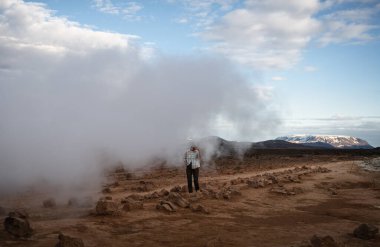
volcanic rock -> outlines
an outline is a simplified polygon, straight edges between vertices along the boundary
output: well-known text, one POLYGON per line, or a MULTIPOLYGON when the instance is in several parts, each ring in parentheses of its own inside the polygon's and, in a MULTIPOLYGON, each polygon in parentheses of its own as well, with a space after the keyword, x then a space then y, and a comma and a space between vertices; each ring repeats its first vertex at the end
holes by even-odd
POLYGON ((63 235, 61 232, 58 237, 59 241, 55 246, 56 247, 84 247, 84 243, 83 243, 82 239, 78 238, 74 238, 66 235, 63 235))
POLYGON ((4 227, 6 231, 12 235, 17 238, 24 237, 29 237, 33 234, 33 230, 30 225, 28 220, 28 216, 24 214, 17 211, 13 212, 10 212, 8 216, 8 217, 5 218, 4 223, 4 227))
POLYGON ((205 214, 209 214, 210 213, 209 210, 202 205, 198 204, 200 205, 195 206, 191 206, 192 211, 195 212, 200 212, 205 214))
POLYGON ((117 213, 118 209, 118 204, 112 201, 100 200, 97 202, 96 209, 96 214, 99 215, 112 215, 116 213, 117 213))
POLYGON ((339 246, 332 237, 328 235, 323 237, 320 237, 316 235, 314 235, 310 240, 312 247, 339 247, 339 246))
POLYGON ((112 192, 110 188, 108 187, 105 188, 101 191, 104 193, 111 193, 112 192))
POLYGON ((43 201, 43 207, 46 208, 52 208, 56 207, 56 203, 54 199, 52 198, 50 198, 43 201))
POLYGON ((170 192, 165 189, 163 189, 159 192, 158 193, 160 197, 167 196, 169 193, 170 192))
POLYGON ((169 201, 175 204, 180 207, 184 208, 189 207, 189 202, 180 195, 179 193, 175 192, 170 192, 168 196, 168 201, 169 201))
POLYGON ((159 210, 161 210, 169 212, 175 212, 177 209, 177 207, 172 203, 168 201, 162 200, 164 201, 160 201, 160 203, 156 205, 156 209, 159 210))
POLYGON ((153 183, 154 182, 146 181, 139 181, 139 186, 135 188, 134 189, 140 192, 146 192, 151 190, 155 187, 153 183))
POLYGON ((182 191, 182 187, 178 185, 170 189, 170 192, 175 192, 180 193, 182 191))
POLYGON ((145 196, 138 194, 133 194, 131 195, 130 195, 126 198, 130 198, 137 201, 143 201, 145 198, 145 196))
POLYGON ((376 226, 369 224, 361 224, 355 229, 353 233, 356 238, 367 240, 375 238, 375 236, 379 231, 379 230, 376 226))
POLYGON ((138 201, 134 200, 131 198, 127 198, 124 204, 123 209, 125 211, 129 211, 139 209, 143 209, 143 203, 142 201, 138 201))

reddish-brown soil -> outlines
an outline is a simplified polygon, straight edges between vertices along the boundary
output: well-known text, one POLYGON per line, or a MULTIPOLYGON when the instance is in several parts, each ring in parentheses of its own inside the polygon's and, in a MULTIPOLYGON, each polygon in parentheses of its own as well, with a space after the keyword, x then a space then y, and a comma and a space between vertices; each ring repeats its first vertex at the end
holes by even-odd
MULTIPOLYGON (((121 199, 131 194, 147 195, 164 188, 168 190, 177 185, 186 185, 184 170, 177 168, 163 167, 127 174, 123 169, 109 175, 109 182, 106 186, 110 191, 104 194, 99 192, 93 195, 94 201, 91 207, 68 207, 66 203, 57 202, 57 206, 53 208, 42 208, 43 200, 53 195, 35 194, 23 194, 0 198, 0 204, 9 210, 22 206, 29 211, 31 224, 35 234, 29 239, 14 239, 1 228, 0 233, 0 246, 54 246, 57 242, 58 232, 82 239, 86 246, 210 246, 305 246, 313 235, 325 236, 330 235, 343 246, 380 246, 380 237, 370 240, 355 239, 351 233, 360 223, 369 223, 380 227, 380 174, 363 170, 357 166, 362 160, 342 160, 331 156, 321 158, 307 157, 271 158, 254 161, 219 160, 211 166, 202 168, 200 180, 205 191, 193 196, 185 192, 181 194, 193 204, 200 204, 209 210, 209 214, 194 212, 188 208, 179 208, 176 212, 168 213, 156 209, 156 205, 162 198, 144 199, 144 208, 126 212, 122 211, 112 216, 99 216, 94 213, 95 201, 102 196, 112 196, 112 200, 119 203, 121 199), (247 180, 260 179, 260 175, 268 176, 274 175, 279 179, 278 183, 266 184, 257 188, 248 185, 247 180), (229 197, 216 199, 205 192, 210 188, 217 192, 230 187, 242 194, 229 197), (285 189, 294 193, 274 193, 273 188, 285 189), (146 182, 149 186, 143 188, 141 181, 146 182)), ((6 216, 0 216, 2 222, 6 216)))

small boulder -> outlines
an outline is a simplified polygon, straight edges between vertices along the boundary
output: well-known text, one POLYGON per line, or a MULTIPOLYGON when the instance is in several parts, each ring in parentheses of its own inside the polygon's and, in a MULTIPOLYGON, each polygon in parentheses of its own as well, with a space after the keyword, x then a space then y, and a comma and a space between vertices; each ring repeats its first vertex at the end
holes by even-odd
POLYGON ((108 187, 107 187, 103 189, 102 192, 103 193, 107 194, 112 192, 110 188, 108 187))
POLYGON ((191 207, 191 208, 193 212, 200 212, 205 214, 209 214, 210 213, 209 210, 202 205, 198 204, 200 205, 192 206, 191 207))
POLYGON ((376 226, 369 224, 361 224, 356 229, 355 228, 353 233, 356 238, 364 239, 365 240, 374 239, 376 234, 380 231, 379 230, 376 226))
POLYGON ((78 238, 74 238, 66 235, 63 235, 61 232, 58 237, 59 241, 55 246, 56 247, 84 247, 84 243, 83 243, 82 239, 78 238))
POLYGON ((180 195, 179 193, 175 192, 170 192, 168 196, 168 200, 173 203, 180 207, 185 208, 189 207, 189 202, 180 195))
POLYGON ((178 185, 170 189, 170 192, 175 192, 180 193, 182 191, 182 187, 178 185))
POLYGON ((145 198, 145 196, 138 194, 132 194, 128 196, 127 199, 129 198, 134 200, 137 201, 143 201, 145 198))
POLYGON ((332 237, 328 235, 323 237, 320 237, 316 235, 314 235, 310 240, 311 246, 314 247, 339 247, 339 246, 332 237))
POLYGON ((137 210, 138 209, 143 209, 143 203, 142 201, 138 201, 134 200, 131 198, 127 198, 124 203, 124 205, 122 209, 125 211, 137 210))
POLYGON ((43 207, 46 208, 54 208, 56 207, 56 203, 54 199, 52 198, 50 198, 43 201, 43 207))
POLYGON ((160 197, 167 196, 169 193, 170 192, 165 189, 163 189, 159 192, 158 193, 160 197))
POLYGON ((28 216, 24 214, 17 211, 14 212, 10 212, 8 216, 8 217, 5 218, 4 223, 4 227, 6 231, 12 235, 17 238, 23 237, 24 238, 32 236, 33 230, 30 225, 28 220, 28 216))
POLYGON ((99 215, 111 215, 116 214, 118 210, 118 204, 112 201, 100 200, 97 202, 96 209, 96 214, 99 215))
POLYGON ((168 201, 162 200, 164 201, 160 201, 160 203, 156 205, 156 209, 158 210, 162 210, 168 212, 175 212, 177 209, 177 207, 172 203, 168 201))

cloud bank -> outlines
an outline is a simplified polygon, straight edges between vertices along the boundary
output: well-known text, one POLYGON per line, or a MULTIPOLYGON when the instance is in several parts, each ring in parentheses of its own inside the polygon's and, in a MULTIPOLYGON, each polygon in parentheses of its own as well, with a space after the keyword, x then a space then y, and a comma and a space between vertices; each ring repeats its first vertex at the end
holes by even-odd
POLYGON ((184 57, 146 56, 146 47, 138 43, 138 37, 116 33, 97 31, 56 15, 43 5, 15 0, 0 1, 0 54, 1 58, 0 73, 0 188, 19 188, 40 179, 69 184, 81 181, 85 177, 96 177, 103 165, 104 157, 122 161, 134 167, 153 157, 172 158, 173 163, 180 161, 182 154, 181 144, 189 135, 196 136, 212 134, 213 125, 221 118, 231 123, 241 136, 250 133, 259 136, 273 126, 269 123, 277 117, 267 108, 267 101, 260 96, 261 92, 250 86, 226 60, 213 56, 184 57))

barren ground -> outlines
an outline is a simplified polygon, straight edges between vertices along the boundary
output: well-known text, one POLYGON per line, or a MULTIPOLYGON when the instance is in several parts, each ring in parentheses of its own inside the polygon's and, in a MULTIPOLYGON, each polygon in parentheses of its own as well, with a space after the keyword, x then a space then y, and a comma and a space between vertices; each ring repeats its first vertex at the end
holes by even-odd
MULTIPOLYGON (((363 160, 340 159, 336 157, 298 158, 283 157, 279 159, 269 157, 260 161, 244 161, 219 160, 212 166, 202 168, 200 176, 203 192, 190 197, 186 192, 180 193, 194 205, 200 204, 211 213, 194 212, 189 208, 178 208, 176 212, 171 213, 157 210, 156 206, 163 198, 144 199, 144 208, 130 211, 121 211, 114 215, 100 216, 95 214, 94 210, 97 199, 103 196, 111 196, 112 200, 120 204, 120 200, 131 194, 151 195, 154 191, 160 192, 163 188, 169 190, 177 185, 185 186, 186 180, 184 170, 176 168, 162 167, 143 172, 138 172, 132 177, 121 169, 108 177, 109 183, 104 187, 110 189, 110 193, 98 192, 93 196, 94 202, 90 207, 70 207, 65 203, 58 202, 55 208, 42 208, 42 202, 48 196, 40 193, 16 195, 0 198, 0 205, 10 211, 16 208, 25 208, 30 214, 30 222, 34 230, 34 235, 29 239, 14 239, 0 227, 0 246, 53 246, 58 242, 57 237, 58 232, 82 239, 86 246, 247 246, 300 246, 307 243, 313 235, 325 236, 329 235, 344 246, 380 246, 380 236, 373 240, 360 240, 352 236, 353 229, 361 223, 370 223, 380 227, 380 173, 364 171, 357 166, 363 160), (216 194, 228 188, 240 192, 224 198, 222 194, 216 194), (254 186, 248 181, 266 180, 259 186, 254 186), (145 192, 141 180, 150 185, 145 192), (267 177, 276 176, 277 182, 269 181, 267 177)), ((2 223, 6 215, 0 216, 2 223)))

